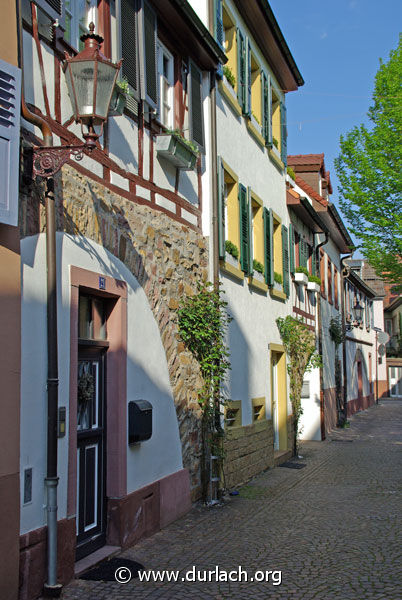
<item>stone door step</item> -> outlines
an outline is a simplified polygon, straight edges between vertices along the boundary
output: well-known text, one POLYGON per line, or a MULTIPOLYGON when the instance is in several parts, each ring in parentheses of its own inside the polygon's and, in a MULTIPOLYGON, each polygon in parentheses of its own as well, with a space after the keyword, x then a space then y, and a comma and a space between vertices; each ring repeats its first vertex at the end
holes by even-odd
POLYGON ((121 551, 121 548, 117 546, 106 545, 91 554, 83 558, 75 563, 75 577, 77 577, 85 571, 97 565, 97 564, 121 551))

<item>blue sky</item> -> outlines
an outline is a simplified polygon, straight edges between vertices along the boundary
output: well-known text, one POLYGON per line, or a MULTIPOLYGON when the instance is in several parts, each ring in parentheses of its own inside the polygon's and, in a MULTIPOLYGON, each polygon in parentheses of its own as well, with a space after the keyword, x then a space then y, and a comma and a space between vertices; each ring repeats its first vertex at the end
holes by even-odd
POLYGON ((371 103, 375 75, 379 66, 379 59, 388 60, 390 50, 396 48, 402 23, 402 4, 401 0, 279 0, 269 0, 271 7, 305 82, 299 90, 287 94, 288 154, 325 153, 325 166, 331 173, 331 179, 334 190, 332 200, 337 204, 337 183, 333 163, 334 158, 339 154, 339 137, 361 122, 367 123, 366 113, 371 103))

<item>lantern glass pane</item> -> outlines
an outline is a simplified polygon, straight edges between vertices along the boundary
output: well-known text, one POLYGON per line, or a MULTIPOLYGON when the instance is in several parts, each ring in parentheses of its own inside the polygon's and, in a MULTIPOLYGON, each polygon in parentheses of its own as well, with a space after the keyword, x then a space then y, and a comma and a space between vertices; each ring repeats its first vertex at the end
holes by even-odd
POLYGON ((66 82, 67 84, 68 93, 71 103, 73 110, 73 114, 76 121, 78 120, 77 117, 77 107, 75 102, 73 89, 69 66, 67 67, 65 71, 66 82))
POLYGON ((93 100, 94 92, 94 66, 96 64, 92 61, 83 61, 71 62, 71 67, 76 95, 77 101, 77 106, 78 118, 82 118, 85 123, 85 116, 94 114, 93 100))
POLYGON ((97 86, 96 101, 96 113, 97 115, 106 119, 108 112, 115 81, 116 69, 116 65, 98 62, 97 86))

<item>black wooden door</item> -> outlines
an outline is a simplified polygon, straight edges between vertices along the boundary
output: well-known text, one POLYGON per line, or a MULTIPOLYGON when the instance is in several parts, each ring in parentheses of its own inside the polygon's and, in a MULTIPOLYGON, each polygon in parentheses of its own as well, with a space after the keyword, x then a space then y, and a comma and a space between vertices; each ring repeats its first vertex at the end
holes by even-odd
POLYGON ((79 349, 78 370, 77 415, 77 543, 76 557, 77 561, 105 544, 106 505, 105 454, 106 449, 105 420, 105 382, 106 360, 105 348, 100 348, 93 346, 80 345, 79 349))

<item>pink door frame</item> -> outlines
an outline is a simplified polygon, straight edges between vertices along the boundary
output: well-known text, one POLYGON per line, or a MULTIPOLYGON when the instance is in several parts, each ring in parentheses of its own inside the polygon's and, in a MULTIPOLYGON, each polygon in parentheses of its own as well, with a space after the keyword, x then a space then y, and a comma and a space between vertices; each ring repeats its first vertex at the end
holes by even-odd
POLYGON ((78 306, 80 290, 116 301, 107 320, 107 337, 110 345, 107 354, 106 411, 106 494, 108 498, 121 498, 127 495, 127 409, 126 386, 127 342, 127 287, 126 282, 70 265, 70 377, 69 406, 69 439, 68 472, 67 517, 74 517, 76 513, 77 473, 77 382, 78 360, 78 306), (99 290, 99 276, 105 281, 104 289, 99 290))

